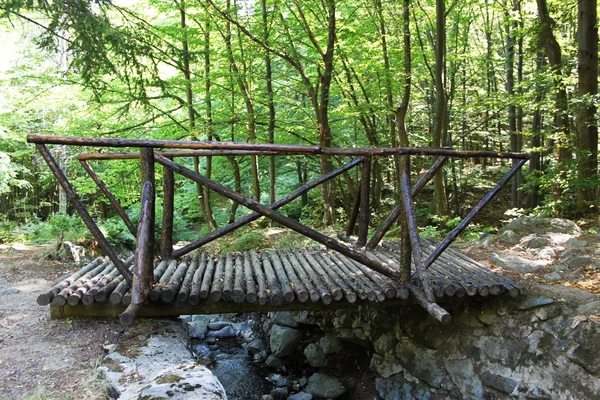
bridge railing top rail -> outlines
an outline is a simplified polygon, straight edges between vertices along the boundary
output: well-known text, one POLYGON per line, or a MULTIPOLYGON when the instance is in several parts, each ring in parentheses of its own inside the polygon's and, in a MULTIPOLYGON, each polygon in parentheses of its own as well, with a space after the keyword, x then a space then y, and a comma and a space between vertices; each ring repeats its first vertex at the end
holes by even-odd
MULTIPOLYGON (((526 153, 486 151, 455 150, 451 148, 411 147, 350 148, 337 148, 308 145, 300 145, 230 142, 212 142, 173 140, 138 139, 116 138, 86 138, 63 136, 41 135, 28 135, 27 140, 32 143, 45 144, 86 146, 124 148, 128 147, 166 149, 203 150, 207 153, 180 153, 174 152, 168 156, 205 155, 210 155, 217 151, 237 151, 231 155, 248 155, 255 154, 278 155, 311 155, 362 156, 422 155, 456 157, 463 158, 480 157, 518 159, 529 159, 530 155, 526 153)), ((124 157, 138 158, 132 153, 104 153, 92 153, 83 155, 83 159, 106 159, 124 157)))

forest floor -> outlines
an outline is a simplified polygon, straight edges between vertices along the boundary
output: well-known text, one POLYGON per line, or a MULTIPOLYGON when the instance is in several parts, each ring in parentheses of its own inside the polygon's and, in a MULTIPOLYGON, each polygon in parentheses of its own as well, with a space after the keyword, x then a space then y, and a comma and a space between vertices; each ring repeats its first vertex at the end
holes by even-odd
POLYGON ((49 320, 48 307, 41 307, 36 302, 37 296, 51 286, 53 280, 77 268, 72 262, 66 263, 48 259, 43 256, 48 253, 49 246, 16 246, 0 248, 0 399, 104 399, 103 381, 95 370, 104 354, 103 345, 117 342, 123 331, 116 319, 81 319, 49 320))
MULTIPOLYGON (((130 335, 121 328, 116 319, 75 319, 49 320, 48 308, 39 306, 36 302, 37 295, 49 288, 55 279, 78 268, 71 262, 61 262, 44 257, 50 250, 50 246, 0 246, 0 399, 105 399, 104 381, 95 370, 104 355, 103 345, 122 343, 130 335)), ((574 267, 562 280, 554 282, 544 282, 539 273, 524 275, 507 274, 526 288, 547 283, 586 290, 600 296, 600 271, 574 267)), ((511 249, 498 244, 485 248, 466 246, 460 250, 488 266, 492 252, 510 253, 511 249)), ((587 240, 590 249, 600 249, 600 238, 596 235, 586 235, 581 238, 587 240)))

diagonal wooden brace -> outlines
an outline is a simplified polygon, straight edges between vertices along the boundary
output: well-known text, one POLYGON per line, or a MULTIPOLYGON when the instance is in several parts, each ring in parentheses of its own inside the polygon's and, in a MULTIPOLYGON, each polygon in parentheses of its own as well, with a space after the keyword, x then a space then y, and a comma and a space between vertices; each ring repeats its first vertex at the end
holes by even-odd
POLYGON ((97 241, 100 247, 113 263, 117 269, 131 285, 132 280, 132 274, 123 263, 96 224, 81 201, 79 197, 65 175, 59 167, 48 149, 42 144, 36 143, 37 148, 67 195, 73 206, 80 216, 86 226, 97 241))
POLYGON ((342 244, 336 240, 312 229, 265 206, 199 174, 170 160, 155 153, 155 160, 159 163, 170 168, 174 171, 232 200, 237 202, 258 213, 322 244, 331 249, 339 252, 356 261, 390 277, 399 278, 399 273, 380 262, 372 259, 357 251, 349 247, 342 244))

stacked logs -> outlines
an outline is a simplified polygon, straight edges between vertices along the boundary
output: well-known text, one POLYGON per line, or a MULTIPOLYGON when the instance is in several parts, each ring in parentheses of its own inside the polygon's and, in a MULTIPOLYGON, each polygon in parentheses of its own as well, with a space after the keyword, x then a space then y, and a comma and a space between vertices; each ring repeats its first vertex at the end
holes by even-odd
MULTIPOLYGON (((229 301, 229 302, 279 306, 293 302, 319 302, 325 305, 341 301, 354 304, 357 300, 376 302, 382 302, 388 299, 408 300, 411 288, 371 269, 337 252, 320 248, 296 248, 281 250, 237 252, 215 256, 205 253, 185 257, 180 260, 158 260, 154 266, 154 285, 148 297, 151 302, 171 303, 176 302, 197 305, 201 302, 229 301)), ((131 301, 131 287, 111 262, 102 258, 97 258, 38 297, 38 304, 57 306, 102 303, 129 305, 131 301)), ((448 249, 428 270, 434 293, 437 299, 478 295, 483 297, 505 293, 515 297, 519 292, 514 284, 454 250, 448 249)), ((392 269, 398 270, 400 265, 400 252, 397 243, 388 242, 374 250, 364 252, 368 257, 376 260, 392 269)), ((423 255, 427 257, 435 248, 432 243, 422 242, 423 255)), ((124 263, 131 269, 132 257, 124 263)))

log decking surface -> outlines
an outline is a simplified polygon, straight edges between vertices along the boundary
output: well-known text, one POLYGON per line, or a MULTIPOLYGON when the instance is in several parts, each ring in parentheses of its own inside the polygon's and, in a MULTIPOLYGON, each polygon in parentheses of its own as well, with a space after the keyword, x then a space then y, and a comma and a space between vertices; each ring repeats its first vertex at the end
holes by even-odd
MULTIPOLYGON (((140 316, 171 316, 180 314, 334 308, 363 304, 410 304, 409 285, 419 285, 415 276, 410 284, 404 285, 334 251, 324 248, 294 248, 292 249, 240 252, 215 255, 205 253, 193 254, 177 260, 155 261, 154 272, 155 284, 149 295, 147 305, 141 309, 140 316)), ((51 313, 53 317, 80 316, 117 316, 131 301, 130 286, 108 259, 98 258, 39 296, 39 305, 51 305, 51 313)), ((427 269, 437 302, 471 296, 487 297, 500 295, 517 296, 520 290, 514 283, 453 249, 448 249, 427 269)), ((384 242, 377 250, 367 251, 367 255, 377 259, 394 269, 399 269, 400 248, 398 242, 384 242)), ((422 241, 422 249, 425 257, 436 248, 432 242, 422 241)))

